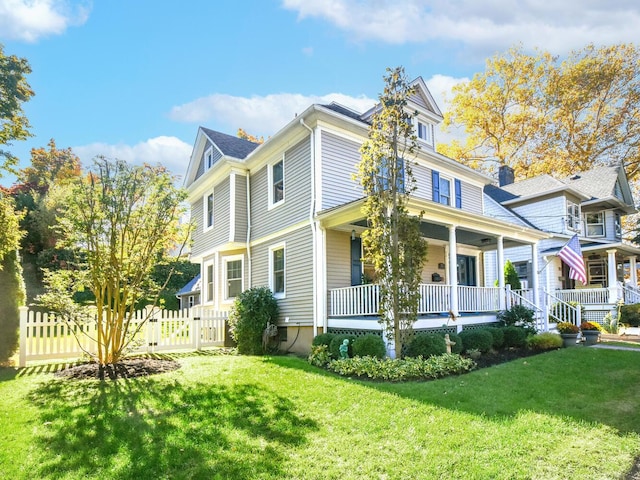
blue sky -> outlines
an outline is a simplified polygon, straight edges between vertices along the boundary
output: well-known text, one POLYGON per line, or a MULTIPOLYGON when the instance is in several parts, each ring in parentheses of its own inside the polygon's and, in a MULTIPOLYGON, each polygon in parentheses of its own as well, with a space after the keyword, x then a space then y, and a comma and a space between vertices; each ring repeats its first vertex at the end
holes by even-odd
MULTIPOLYGON (((240 126, 254 135, 270 136, 311 103, 335 101, 362 111, 371 106, 382 89, 385 67, 404 66, 410 78, 423 77, 442 110, 447 110, 442 96, 455 84, 484 69, 485 59, 520 42, 527 49, 539 47, 561 56, 588 43, 603 44, 640 41, 640 4, 635 0, 590 0, 585 2, 536 0, 403 0, 239 0, 235 1, 103 0, 87 1, 47 0, 0 0, 0 40, 6 53, 27 58, 34 72, 27 78, 36 94, 24 107, 35 136, 8 148, 28 166, 30 148, 44 147, 52 137, 60 148, 72 147, 86 165, 98 154, 135 162, 162 163, 178 175, 184 175, 199 124, 233 135, 240 126)), ((6 186, 15 179, 7 175, 0 182, 6 186)))

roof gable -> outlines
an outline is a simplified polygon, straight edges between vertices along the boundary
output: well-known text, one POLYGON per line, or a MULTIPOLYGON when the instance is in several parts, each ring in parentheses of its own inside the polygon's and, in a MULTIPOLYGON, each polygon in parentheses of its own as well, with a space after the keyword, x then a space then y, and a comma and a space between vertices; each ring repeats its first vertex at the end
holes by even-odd
POLYGON ((204 170, 200 168, 203 160, 204 151, 208 144, 211 144, 219 153, 223 157, 239 160, 243 160, 260 145, 260 144, 219 132, 200 126, 196 138, 185 177, 183 185, 188 186, 196 180, 204 170))

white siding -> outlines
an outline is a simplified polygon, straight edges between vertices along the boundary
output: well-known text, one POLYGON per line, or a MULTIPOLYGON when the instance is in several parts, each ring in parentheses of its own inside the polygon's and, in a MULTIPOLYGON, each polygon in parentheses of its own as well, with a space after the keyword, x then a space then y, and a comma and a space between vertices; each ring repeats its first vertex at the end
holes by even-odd
POLYGON ((561 233, 565 231, 565 223, 566 205, 564 196, 558 196, 549 198, 533 203, 514 207, 513 210, 531 223, 539 229, 545 231, 561 233))

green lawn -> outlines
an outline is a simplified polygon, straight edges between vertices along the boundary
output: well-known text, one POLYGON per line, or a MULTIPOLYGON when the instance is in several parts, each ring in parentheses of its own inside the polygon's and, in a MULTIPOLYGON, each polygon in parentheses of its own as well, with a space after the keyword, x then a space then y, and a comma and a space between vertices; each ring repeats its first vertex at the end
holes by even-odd
POLYGON ((0 478, 21 479, 161 479, 264 479, 383 479, 449 478, 484 479, 622 478, 640 454, 640 352, 571 347, 460 376, 430 382, 390 384, 357 381, 336 377, 293 357, 266 358, 208 355, 180 356, 181 370, 148 378, 111 382, 57 380, 46 368, 0 369, 0 478))

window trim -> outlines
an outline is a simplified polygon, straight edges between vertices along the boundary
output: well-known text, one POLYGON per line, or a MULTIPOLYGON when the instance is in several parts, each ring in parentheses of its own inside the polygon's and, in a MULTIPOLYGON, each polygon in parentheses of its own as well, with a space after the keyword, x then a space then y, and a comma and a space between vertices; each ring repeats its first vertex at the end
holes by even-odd
POLYGON ((582 218, 580 205, 567 199, 566 206, 566 227, 570 230, 576 232, 581 230, 581 218, 582 218), (572 209, 576 210, 572 213, 572 209))
POLYGON ((438 170, 432 170, 432 200, 437 203, 446 206, 454 207, 458 209, 462 209, 462 181, 447 174, 443 175, 438 170), (440 182, 443 180, 449 182, 449 203, 443 203, 441 200, 441 188, 440 182), (452 184, 453 186, 453 192, 452 189, 452 184))
POLYGON ((269 286, 275 298, 279 299, 286 298, 286 269, 287 265, 286 256, 286 242, 283 242, 276 244, 269 247, 269 259, 268 263, 269 273, 269 286), (281 292, 275 292, 275 276, 274 253, 279 250, 283 251, 283 286, 284 290, 281 292))
POLYGON ((285 158, 284 153, 280 159, 272 163, 268 164, 268 210, 270 210, 285 203, 286 196, 285 187, 286 174, 285 163, 285 158), (282 162, 282 199, 275 201, 274 182, 274 175, 273 173, 274 167, 282 162))
POLYGON ((584 222, 585 236, 591 238, 599 238, 606 237, 606 216, 604 211, 597 211, 595 212, 589 212, 585 213, 584 218, 584 222), (590 226, 602 226, 602 234, 590 234, 589 229, 590 226), (588 219, 589 215, 596 215, 600 216, 601 221, 597 222, 589 222, 588 219))
POLYGON ((216 292, 215 289, 215 258, 203 263, 203 277, 201 297, 202 297, 202 303, 215 303, 216 292), (209 268, 211 269, 209 272, 209 268))
POLYGON ((214 163, 213 156, 213 146, 211 146, 205 150, 204 157, 203 156, 204 164, 204 170, 207 171, 212 168, 214 163))
POLYGON ((223 257, 224 279, 224 302, 229 303, 234 301, 236 297, 229 297, 229 288, 228 267, 228 263, 237 261, 241 261, 240 278, 240 292, 244 291, 245 287, 244 282, 244 255, 240 254, 239 255, 235 255, 223 257))
POLYGON ((214 191, 210 190, 203 195, 203 231, 205 232, 212 229, 215 223, 215 198, 214 191), (209 225, 209 199, 211 196, 211 208, 210 217, 211 221, 209 225))
POLYGON ((417 121, 416 130, 416 135, 419 141, 427 145, 432 146, 434 145, 434 136, 433 125, 427 122, 417 121), (425 137, 421 136, 421 131, 425 131, 425 137))
POLYGON ((616 239, 621 239, 622 237, 622 216, 620 213, 616 212, 614 214, 614 234, 616 239))

